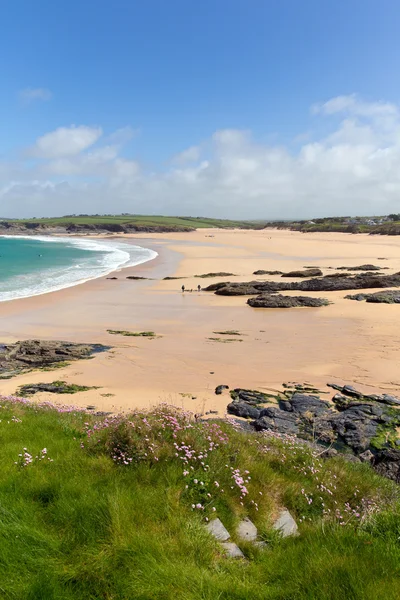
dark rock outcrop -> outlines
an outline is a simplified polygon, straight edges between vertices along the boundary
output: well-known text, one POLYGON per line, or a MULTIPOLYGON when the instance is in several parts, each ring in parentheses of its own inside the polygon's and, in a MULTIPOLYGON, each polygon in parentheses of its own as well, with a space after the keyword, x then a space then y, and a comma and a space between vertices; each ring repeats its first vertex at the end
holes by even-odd
POLYGON ((234 296, 235 295, 256 295, 262 293, 268 293, 284 291, 300 291, 304 292, 345 291, 349 290, 400 287, 400 273, 389 275, 382 275, 374 273, 365 273, 346 277, 331 277, 330 275, 297 282, 267 281, 264 282, 256 281, 231 283, 233 282, 222 282, 208 286, 204 291, 213 291, 218 295, 234 296))
POLYGON ((344 298, 348 299, 360 301, 365 301, 369 303, 376 303, 395 304, 400 303, 400 291, 396 290, 388 290, 386 291, 377 292, 369 294, 362 294, 348 295, 344 298))
POLYGON ((218 385, 215 389, 215 393, 216 395, 220 395, 222 394, 224 390, 228 390, 229 388, 229 386, 227 385, 218 385))
POLYGON ((318 268, 308 268, 310 269, 302 270, 297 270, 285 273, 282 274, 282 277, 302 278, 323 276, 323 272, 318 268))
POLYGON ((396 483, 400 483, 400 450, 392 449, 384 449, 377 453, 372 461, 375 470, 381 475, 395 481, 396 483))
POLYGON ((108 347, 98 345, 78 344, 62 341, 26 340, 0 347, 0 374, 8 373, 13 374, 30 369, 51 366, 64 361, 68 362, 76 360, 89 358, 94 353, 100 351, 107 350, 108 347))
POLYGON ((244 418, 258 419, 260 416, 260 410, 253 406, 245 402, 240 402, 234 401, 227 406, 227 410, 228 414, 230 414, 244 418))
POLYGON ((212 272, 208 273, 199 275, 195 275, 194 277, 199 278, 205 278, 222 277, 235 276, 235 274, 234 273, 226 272, 212 272))
POLYGON ((370 264, 364 264, 364 265, 345 267, 346 266, 337 267, 338 270, 357 271, 378 271, 384 269, 384 267, 377 266, 370 264))
POLYGON ((254 298, 250 298, 247 302, 251 307, 260 308, 284 308, 307 307, 319 307, 328 305, 330 303, 326 299, 301 296, 285 296, 278 294, 274 295, 268 294, 262 294, 254 298))
POLYGON ((283 272, 278 270, 272 271, 262 270, 258 270, 254 272, 253 271, 253 275, 283 275, 283 272))
POLYGON ((274 407, 269 407, 261 411, 260 417, 253 424, 256 431, 268 430, 286 434, 296 435, 300 433, 300 420, 294 413, 286 412, 274 407))
POLYGON ((267 403, 271 399, 272 395, 268 394, 259 391, 237 388, 231 391, 231 396, 234 401, 241 401, 249 403, 251 405, 255 405, 267 403))
MULTIPOLYGON (((400 406, 400 399, 394 396, 387 394, 383 394, 379 395, 375 394, 364 394, 356 389, 352 386, 347 385, 343 386, 336 384, 328 383, 327 386, 339 391, 345 396, 359 399, 363 401, 369 401, 376 402, 384 404, 391 406, 400 406)), ((340 411, 340 406, 344 406, 346 399, 339 395, 335 395, 333 400, 340 411)))

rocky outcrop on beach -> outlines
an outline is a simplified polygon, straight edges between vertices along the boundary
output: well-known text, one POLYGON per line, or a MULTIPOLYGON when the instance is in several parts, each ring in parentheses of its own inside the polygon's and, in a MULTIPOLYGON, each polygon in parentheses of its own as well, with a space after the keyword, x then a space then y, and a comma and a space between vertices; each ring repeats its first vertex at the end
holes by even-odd
POLYGON ((365 301, 369 303, 400 304, 400 290, 388 290, 388 291, 366 294, 358 293, 360 294, 348 295, 344 297, 347 299, 361 301, 365 301))
POLYGON ((0 346, 0 377, 9 377, 28 370, 54 366, 63 362, 69 362, 81 359, 87 359, 95 353, 109 349, 107 347, 95 344, 79 344, 63 341, 35 340, 25 340, 10 344, 0 346))
POLYGON ((247 304, 252 307, 259 308, 283 308, 306 307, 319 307, 329 305, 329 301, 325 299, 305 296, 286 296, 279 294, 262 294, 257 297, 248 299, 247 304))
POLYGON ((378 271, 383 269, 387 269, 387 267, 383 267, 372 265, 374 264, 364 264, 364 265, 345 267, 347 266, 343 266, 337 267, 338 270, 357 271, 378 271))
POLYGON ((389 477, 400 481, 400 443, 397 428, 400 424, 400 399, 388 394, 364 394, 349 385, 341 386, 329 383, 337 392, 330 401, 321 399, 319 395, 307 394, 284 385, 286 390, 274 396, 251 390, 234 389, 231 393, 231 401, 227 407, 228 414, 247 419, 256 431, 268 431, 295 436, 329 448, 329 453, 343 452, 354 459, 371 462, 377 470, 389 477))
POLYGON ((384 275, 373 273, 363 273, 353 276, 333 277, 330 275, 297 282, 268 281, 262 282, 258 281, 242 282, 222 282, 205 287, 205 291, 213 291, 218 295, 234 296, 239 295, 256 295, 265 292, 270 293, 284 291, 321 292, 354 290, 361 289, 387 288, 400 286, 400 273, 396 273, 392 275, 384 275))
POLYGON ((258 270, 254 272, 253 271, 253 275, 282 275, 283 273, 282 271, 276 270, 269 271, 267 270, 258 270))
POLYGON ((282 277, 300 278, 315 277, 322 276, 323 272, 318 268, 307 268, 309 269, 302 270, 298 270, 292 271, 285 273, 282 274, 282 277))

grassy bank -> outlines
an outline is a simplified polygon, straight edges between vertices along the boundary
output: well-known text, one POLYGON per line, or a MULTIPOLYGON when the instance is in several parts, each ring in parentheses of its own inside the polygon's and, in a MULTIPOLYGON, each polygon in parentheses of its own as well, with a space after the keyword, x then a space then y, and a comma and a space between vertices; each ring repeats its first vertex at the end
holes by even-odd
POLYGON ((264 223, 257 221, 251 221, 207 218, 199 217, 179 217, 134 215, 74 215, 62 217, 26 219, 9 219, 0 221, 0 227, 21 227, 30 230, 59 227, 66 228, 81 228, 103 229, 111 231, 134 230, 144 231, 161 230, 178 231, 193 230, 199 228, 232 228, 261 229, 264 223))
POLYGON ((323 460, 315 452, 292 439, 242 433, 226 422, 195 423, 187 415, 162 407, 150 414, 137 414, 126 417, 97 417, 80 411, 60 412, 48 404, 39 408, 32 402, 1 400, 0 493, 0 598, 23 600, 117 600, 140 599, 191 600, 200 599, 391 600, 400 597, 400 523, 397 486, 375 475, 367 465, 346 463, 340 459, 323 460), (249 516, 258 527, 260 537, 270 545, 263 551, 241 543, 246 561, 225 558, 219 545, 206 533, 203 525, 217 514, 234 537, 235 526, 242 517, 249 516), (299 524, 299 537, 280 540, 270 526, 283 505, 289 509, 299 524))

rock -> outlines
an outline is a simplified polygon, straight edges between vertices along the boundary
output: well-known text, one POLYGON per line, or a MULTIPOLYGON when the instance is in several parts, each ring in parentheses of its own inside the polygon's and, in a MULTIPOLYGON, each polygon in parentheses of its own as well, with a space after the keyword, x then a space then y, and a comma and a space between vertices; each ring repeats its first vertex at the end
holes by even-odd
POLYGON ((295 393, 290 400, 290 404, 292 408, 292 411, 304 417, 315 417, 320 416, 325 413, 330 411, 330 406, 328 402, 322 400, 316 396, 312 396, 298 393, 295 393))
POLYGON ((366 300, 367 303, 376 303, 395 304, 400 303, 400 291, 396 290, 389 290, 368 294, 362 294, 348 295, 344 298, 348 299, 361 301, 366 300))
POLYGON ((302 296, 284 296, 279 294, 275 295, 266 294, 262 294, 254 298, 250 298, 246 303, 252 307, 259 308, 283 308, 306 307, 319 307, 328 305, 330 302, 324 299, 302 296))
POLYGON ((131 280, 145 280, 149 279, 147 277, 135 276, 127 276, 126 279, 131 280))
POLYGON ((258 533, 256 526, 252 523, 250 519, 246 517, 246 518, 241 521, 238 525, 237 530, 237 535, 240 540, 251 542, 256 541, 258 533))
POLYGON ((210 285, 204 288, 203 287, 203 291, 213 291, 215 292, 222 288, 223 288, 230 285, 230 282, 221 282, 217 283, 211 284, 210 285))
POLYGON ((186 277, 182 277, 166 276, 168 277, 164 277, 163 280, 165 281, 176 280, 183 279, 186 277))
POLYGON ((108 277, 105 279, 110 280, 116 280, 119 278, 115 277, 108 277))
POLYGON ((329 422, 334 432, 351 448, 358 454, 363 452, 368 449, 372 440, 377 434, 379 424, 383 422, 381 417, 383 412, 381 408, 366 404, 357 403, 352 404, 345 410, 330 417, 329 422))
POLYGON ((235 389, 231 391, 231 396, 233 400, 239 400, 248 403, 252 405, 263 404, 269 401, 272 396, 259 391, 239 388, 235 388, 235 389))
POLYGON ((349 385, 345 385, 341 390, 344 395, 352 397, 360 398, 363 396, 361 392, 358 391, 353 387, 349 385))
POLYGON ((300 433, 300 421, 295 414, 286 412, 274 407, 269 407, 261 410, 260 417, 253 423, 254 427, 257 431, 268 430, 275 431, 281 433, 295 435, 300 433))
POLYGON ((283 275, 283 272, 281 271, 276 270, 274 271, 258 270, 254 272, 253 271, 253 275, 283 275))
POLYGON ((6 371, 18 371, 54 365, 64 361, 68 362, 76 360, 89 358, 94 353, 109 349, 109 347, 98 345, 78 344, 62 341, 26 340, 13 344, 5 345, 0 348, 0 373, 6 371))
POLYGON ((400 287, 400 273, 389 275, 382 275, 374 273, 365 273, 352 276, 342 277, 329 277, 331 276, 317 277, 298 282, 266 281, 262 282, 258 281, 242 282, 233 283, 229 282, 223 282, 206 287, 206 291, 213 291, 217 294, 231 296, 238 295, 253 295, 264 292, 268 293, 292 290, 305 292, 312 291, 316 292, 329 291, 338 291, 380 288, 400 287))
POLYGON ((222 523, 219 518, 215 518, 205 525, 206 528, 213 537, 217 540, 222 542, 226 542, 230 537, 229 533, 222 523))
POLYGON ((220 395, 222 394, 224 390, 228 390, 229 388, 229 386, 227 385, 218 385, 215 389, 215 393, 216 395, 220 395))
POLYGON ((298 535, 298 527, 294 519, 288 510, 284 509, 280 514, 278 519, 274 523, 272 527, 281 534, 282 537, 286 538, 286 537, 298 535))
POLYGON ((229 558, 243 558, 244 560, 245 556, 240 549, 235 543, 231 542, 224 542, 220 545, 224 548, 225 552, 229 558))
POLYGON ((378 271, 383 269, 383 268, 379 266, 375 266, 371 264, 363 264, 365 265, 346 267, 337 267, 338 270, 357 271, 378 271))
POLYGON ((369 462, 369 463, 374 459, 374 455, 370 450, 366 450, 366 451, 360 454, 359 457, 362 463, 363 462, 369 462))
POLYGON ((199 275, 195 275, 194 277, 199 278, 205 278, 222 277, 235 276, 235 274, 234 273, 224 272, 212 272, 208 273, 199 275))
POLYGON ((372 461, 373 466, 376 472, 383 476, 395 481, 396 483, 400 483, 400 450, 394 449, 385 449, 380 451, 379 451, 372 461))
POLYGON ((227 405, 227 410, 228 414, 232 414, 239 417, 245 418, 258 419, 260 416, 260 410, 249 404, 245 402, 235 401, 227 405))
POLYGON ((323 272, 318 268, 308 268, 310 269, 301 270, 297 270, 282 274, 282 277, 303 278, 312 277, 322 276, 323 272))

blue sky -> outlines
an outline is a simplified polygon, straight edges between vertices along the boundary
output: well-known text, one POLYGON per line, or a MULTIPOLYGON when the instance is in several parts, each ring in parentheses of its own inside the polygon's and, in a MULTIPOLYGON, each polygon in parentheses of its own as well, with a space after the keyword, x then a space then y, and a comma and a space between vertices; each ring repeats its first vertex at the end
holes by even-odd
POLYGON ((397 138, 400 85, 398 80, 400 5, 396 0, 205 0, 198 2, 187 0, 92 0, 61 2, 42 0, 15 0, 2 9, 0 28, 1 75, 0 216, 25 216, 79 212, 151 212, 273 218, 325 214, 334 207, 347 213, 382 213, 398 207, 400 142, 397 138), (348 100, 334 105, 323 106, 337 96, 348 100), (390 155, 382 165, 382 154, 390 155))

